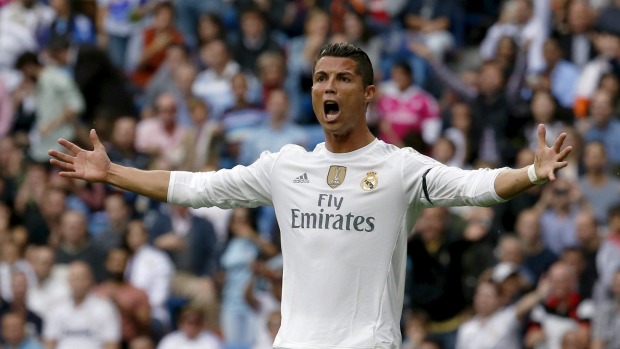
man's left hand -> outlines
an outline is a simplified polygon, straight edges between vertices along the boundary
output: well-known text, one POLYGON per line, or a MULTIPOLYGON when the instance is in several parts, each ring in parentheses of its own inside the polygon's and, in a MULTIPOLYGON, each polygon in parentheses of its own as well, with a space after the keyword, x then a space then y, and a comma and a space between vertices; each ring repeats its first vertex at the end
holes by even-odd
POLYGON ((548 147, 546 143, 546 130, 544 124, 538 124, 538 145, 535 154, 534 167, 536 175, 539 179, 547 179, 553 181, 556 179, 555 175, 555 171, 565 167, 569 164, 566 159, 572 149, 571 145, 563 149, 561 148, 568 134, 564 133, 560 134, 552 147, 548 147))

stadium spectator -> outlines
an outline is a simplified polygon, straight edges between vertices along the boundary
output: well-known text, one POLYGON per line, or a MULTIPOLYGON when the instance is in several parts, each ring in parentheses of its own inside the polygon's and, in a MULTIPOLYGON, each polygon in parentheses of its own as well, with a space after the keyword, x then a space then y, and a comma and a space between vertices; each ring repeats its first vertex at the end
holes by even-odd
POLYGON ((258 72, 256 64, 257 58, 263 53, 271 51, 281 52, 281 46, 272 36, 267 21, 266 23, 265 13, 255 6, 248 6, 240 10, 239 16, 240 34, 231 46, 231 51, 234 58, 240 65, 243 71, 247 71, 255 74, 258 72))
POLYGON ((596 49, 598 56, 587 63, 582 69, 581 73, 577 86, 574 110, 576 117, 584 117, 588 115, 588 111, 595 95, 601 78, 605 73, 612 72, 617 75, 617 73, 614 68, 617 65, 620 58, 620 30, 605 22, 609 22, 614 23, 614 18, 620 14, 620 10, 608 8, 604 14, 598 17, 596 25, 598 32, 593 36, 596 49))
MULTIPOLYGON (((198 74, 193 84, 192 89, 193 94, 198 97, 204 99, 205 103, 210 106, 215 120, 220 120, 224 111, 235 104, 231 80, 236 74, 241 72, 241 68, 239 64, 232 59, 230 51, 225 41, 221 39, 217 39, 205 44, 201 49, 201 57, 204 61, 206 69, 198 74)), ((254 102, 255 95, 250 87, 249 98, 250 102, 254 102)))
POLYGON ((206 349, 221 349, 222 345, 219 339, 212 333, 204 329, 205 324, 204 320, 205 318, 202 309, 191 307, 187 307, 182 310, 178 318, 179 329, 165 336, 158 345, 157 349, 203 348, 206 349))
MULTIPOLYGON (((225 36, 226 34, 223 22, 221 16, 216 13, 210 12, 205 13, 201 14, 197 27, 197 43, 196 47, 200 48, 211 41, 220 39, 225 40, 225 36)), ((191 44, 191 41, 188 42, 191 44)))
POLYGON ((553 263, 557 260, 557 256, 548 248, 544 245, 541 239, 539 216, 538 212, 532 209, 526 209, 519 213, 515 227, 515 232, 519 238, 524 254, 523 267, 523 271, 532 285, 535 285, 542 276, 553 263))
MULTIPOLYGON (((375 35, 370 27, 365 25, 365 17, 357 12, 352 10, 347 10, 344 14, 342 25, 344 31, 333 36, 332 35, 331 42, 347 42, 355 45, 361 48, 367 53, 375 71, 376 72, 380 72, 380 59, 383 48, 383 43, 379 37, 375 35)), ((381 81, 381 77, 379 76, 374 79, 377 81, 381 81)))
POLYGON ((280 311, 280 306, 282 295, 282 255, 277 255, 269 259, 264 260, 259 258, 252 266, 253 274, 250 280, 245 287, 245 298, 256 314, 256 338, 252 349, 268 348, 274 341, 281 320, 280 311))
POLYGON ((10 349, 44 349, 43 345, 36 339, 30 336, 26 332, 26 324, 22 315, 15 313, 6 313, 2 315, 1 320, 2 340, 3 348, 10 349))
POLYGON ((327 13, 315 8, 307 14, 304 26, 304 34, 293 39, 289 42, 287 60, 288 74, 287 85, 288 91, 291 101, 291 113, 295 122, 299 124, 316 124, 316 119, 311 110, 311 103, 310 92, 312 84, 312 63, 320 48, 327 43, 330 26, 330 18, 327 13))
POLYGON ((433 144, 440 135, 441 127, 441 120, 439 114, 439 110, 436 100, 429 93, 414 85, 411 68, 406 62, 400 62, 393 65, 391 72, 391 79, 379 85, 378 109, 380 120, 380 138, 386 142, 400 146, 411 146, 421 151, 425 150, 423 144, 433 144))
POLYGON ((194 125, 189 129, 184 138, 179 149, 176 150, 180 152, 180 162, 177 168, 190 171, 199 171, 204 170, 206 166, 217 164, 219 157, 220 146, 222 138, 222 130, 220 124, 212 119, 208 106, 200 98, 192 97, 186 101, 194 125))
MULTIPOLYGON (((543 48, 543 55, 545 63, 545 68, 538 73, 548 79, 549 86, 547 87, 563 108, 572 108, 574 103, 576 86, 580 71, 577 66, 570 62, 563 59, 562 50, 557 40, 549 37, 544 43, 543 48)), ((542 76, 537 78, 542 81, 542 76)))
POLYGON ((580 208, 579 202, 581 198, 579 193, 577 184, 565 179, 559 179, 546 188, 539 201, 536 205, 540 213, 541 211, 540 222, 541 235, 544 245, 557 255, 559 255, 563 249, 577 244, 577 239, 575 229, 575 220, 580 208))
POLYGON ((610 170, 608 167, 607 153, 605 144, 599 141, 593 141, 586 144, 583 153, 583 163, 585 172, 581 177, 579 181, 580 189, 584 197, 588 202, 596 218, 597 225, 605 225, 609 209, 616 204, 620 203, 620 180, 616 177, 609 175, 610 170))
POLYGON ((49 40, 53 40, 59 37, 64 37, 74 44, 87 44, 94 45, 96 41, 95 27, 90 18, 77 12, 77 3, 70 0, 54 0, 49 2, 50 6, 54 11, 56 16, 50 26, 49 33, 44 33, 50 36, 49 40))
POLYGON ((20 316, 24 319, 26 327, 26 334, 34 339, 40 339, 42 334, 44 320, 30 309, 27 304, 27 297, 29 281, 25 273, 16 270, 11 276, 9 282, 12 294, 12 299, 9 301, 4 301, 0 307, 0 316, 9 313, 14 313, 20 316))
POLYGON ((80 261, 75 261, 69 267, 69 282, 71 290, 71 299, 56 305, 50 312, 50 316, 46 318, 43 337, 47 348, 53 349, 62 348, 118 349, 121 337, 121 325, 119 316, 112 302, 98 296, 93 293, 94 280, 89 265, 80 261), (92 314, 97 314, 96 318, 92 314))
POLYGON ((20 55, 27 51, 34 51, 40 48, 40 35, 48 29, 55 15, 53 10, 46 4, 37 2, 36 0, 15 0, 8 4, 0 8, 0 52, 4 52, 0 58, 0 71, 12 69, 15 62, 20 55))
POLYGON ((221 118, 223 137, 222 161, 234 164, 239 163, 242 144, 251 136, 255 129, 267 119, 267 114, 262 106, 251 102, 248 95, 248 78, 242 73, 237 73, 231 79, 232 91, 234 95, 234 104, 229 108, 225 110, 221 118))
POLYGON ((138 31, 147 12, 154 1, 150 0, 97 0, 97 7, 96 25, 97 29, 97 41, 99 46, 107 50, 109 56, 115 66, 124 71, 127 71, 129 67, 127 63, 128 54, 127 54, 130 38, 138 31))
POLYGON ((552 142, 560 134, 564 131, 564 124, 558 120, 559 111, 559 107, 556 100, 549 91, 539 90, 534 93, 531 100, 531 106, 532 120, 525 128, 524 135, 528 143, 529 148, 535 151, 536 147, 537 133, 537 125, 542 123, 549 127, 546 142, 552 142))
POLYGON ((50 246, 44 245, 43 246, 35 247, 31 254, 30 262, 35 275, 35 279, 33 283, 29 284, 27 298, 27 307, 44 319, 48 318, 51 310, 56 304, 69 300, 70 296, 70 291, 68 281, 67 268, 63 265, 55 263, 55 252, 50 246))
POLYGON ((571 1, 568 5, 567 25, 561 30, 556 29, 552 32, 552 36, 558 40, 564 59, 582 68, 591 60, 596 57, 596 51, 593 43, 589 36, 592 30, 592 25, 594 18, 594 14, 589 1, 571 1))
POLYGON ((143 290, 139 289, 125 281, 125 273, 127 264, 129 257, 128 251, 120 248, 113 248, 108 251, 105 266, 106 264, 107 277, 105 281, 95 287, 94 292, 98 295, 108 299, 115 304, 119 313, 121 322, 121 343, 124 347, 133 339, 143 335, 150 334, 151 320, 151 314, 148 296, 143 290))
POLYGON ((165 60, 167 47, 172 44, 180 44, 184 42, 183 36, 176 28, 174 24, 174 5, 169 2, 163 1, 157 3, 153 11, 153 21, 152 25, 144 29, 139 36, 135 37, 135 47, 130 47, 128 54, 128 59, 132 67, 131 79, 134 84, 141 89, 145 87, 165 60))
POLYGON ((29 155, 37 162, 48 162, 48 149, 57 149, 56 143, 59 138, 72 139, 76 137, 75 123, 80 113, 84 110, 85 102, 75 82, 63 71, 57 67, 41 64, 36 54, 32 52, 26 52, 19 56, 15 65, 17 69, 21 71, 25 78, 36 82, 35 96, 36 100, 35 125, 35 136, 31 138, 29 155))
POLYGON ((592 98, 591 111, 589 118, 591 121, 591 125, 583 136, 584 143, 596 141, 603 143, 605 146, 606 153, 610 164, 614 169, 620 165, 620 137, 616 137, 620 132, 620 120, 618 120, 616 115, 613 115, 613 103, 612 96, 607 92, 603 90, 598 90, 592 98))
POLYGON ((254 342, 256 333, 256 316, 244 296, 246 286, 253 275, 251 266, 261 252, 269 257, 275 255, 276 251, 274 246, 260 237, 256 230, 256 222, 251 210, 246 208, 236 208, 233 213, 229 227, 230 232, 229 239, 220 259, 220 263, 225 277, 222 293, 221 318, 221 325, 226 344, 243 345, 250 345, 254 342))
POLYGON ((186 127, 191 126, 191 118, 186 104, 188 99, 192 96, 191 89, 197 74, 197 68, 191 63, 188 49, 183 45, 177 44, 168 46, 165 60, 147 86, 143 95, 142 103, 144 106, 142 109, 142 118, 149 118, 154 116, 155 112, 153 108, 157 98, 161 94, 167 92, 176 96, 179 107, 178 114, 178 119, 179 123, 186 127))
POLYGON ((239 159, 239 163, 245 165, 249 165, 257 159, 263 151, 267 150, 274 153, 287 144, 296 144, 305 147, 308 143, 308 137, 304 129, 290 121, 289 112, 289 102, 287 94, 284 90, 276 90, 271 93, 269 98, 266 102, 266 110, 268 117, 263 123, 255 128, 251 135, 243 142, 239 159))
POLYGON ((414 43, 409 46, 415 54, 427 60, 441 83, 453 91, 472 107, 472 124, 479 126, 472 128, 471 138, 472 142, 470 151, 474 159, 481 160, 494 164, 511 163, 516 155, 516 151, 509 140, 517 135, 520 128, 515 126, 522 124, 521 116, 526 112, 527 107, 519 97, 519 84, 512 81, 519 80, 519 76, 510 78, 511 83, 507 85, 501 67, 496 61, 488 61, 483 63, 477 75, 478 79, 473 83, 460 80, 458 76, 449 70, 446 65, 434 59, 429 49, 424 44, 414 43))
POLYGON ((55 62, 70 72, 85 100, 85 108, 80 118, 82 122, 90 124, 94 122, 100 130, 104 139, 108 139, 114 122, 119 116, 135 114, 134 99, 133 94, 127 86, 128 84, 124 75, 111 61, 106 52, 96 46, 73 44, 63 37, 52 40, 46 49, 55 62))
POLYGON ((616 270, 620 269, 620 205, 616 205, 609 209, 607 224, 607 233, 604 240, 601 244, 596 259, 597 270, 599 276, 597 288, 595 292, 595 299, 598 301, 609 299, 608 291, 611 287, 616 270))
POLYGON ((23 258, 22 251, 20 251, 17 244, 11 239, 8 239, 2 242, 1 247, 0 272, 0 294, 3 301, 8 302, 13 301, 13 282, 14 274, 18 272, 27 277, 29 283, 34 282, 34 273, 29 263, 23 258))
POLYGON ((446 208, 437 207, 424 210, 419 218, 415 227, 415 234, 408 244, 408 255, 411 262, 408 274, 410 285, 407 294, 411 309, 418 310, 423 310, 428 314, 429 320, 428 332, 430 337, 438 340, 445 347, 450 348, 455 346, 457 330, 461 323, 461 313, 466 305, 462 277, 463 269, 462 260, 469 243, 464 240, 455 240, 449 235, 448 226, 449 212, 446 208))
POLYGON ((76 211, 67 211, 62 214, 60 229, 59 245, 56 250, 56 262, 62 264, 69 264, 75 261, 84 261, 89 265, 95 281, 102 281, 105 276, 104 262, 105 258, 105 253, 100 246, 94 244, 88 235, 87 228, 87 217, 76 211))
POLYGON ((275 90, 285 88, 285 82, 287 73, 286 58, 281 52, 273 51, 263 52, 256 60, 257 70, 257 76, 262 86, 262 100, 264 101, 268 100, 270 93, 275 90))
POLYGON ((480 54, 483 60, 493 59, 496 48, 500 38, 507 35, 515 38, 519 47, 527 47, 528 51, 527 67, 529 71, 536 72, 544 68, 543 47, 544 41, 548 35, 548 32, 544 17, 540 14, 535 12, 540 8, 535 8, 534 1, 528 0, 512 0, 504 3, 504 7, 497 23, 490 27, 480 47, 480 54))
POLYGON ((124 198, 119 194, 107 196, 105 200, 105 223, 103 227, 93 238, 93 243, 101 248, 106 253, 113 248, 121 247, 124 243, 124 238, 132 213, 130 208, 124 198))
POLYGON ((169 328, 171 323, 166 303, 170 295, 170 284, 175 271, 171 260, 165 253, 154 247, 148 244, 148 234, 141 220, 133 220, 129 224, 126 236, 126 244, 130 252, 130 258, 126 269, 125 276, 128 282, 134 286, 146 292, 148 296, 151 309, 151 315, 153 320, 152 327, 153 332, 156 336, 160 336, 169 328))
POLYGON ((474 349, 509 348, 514 349, 521 348, 521 342, 519 338, 520 323, 532 309, 541 301, 546 298, 549 292, 549 286, 545 280, 541 281, 536 290, 523 296, 514 304, 505 307, 502 302, 503 296, 501 289, 491 281, 482 281, 478 285, 474 299, 475 316, 460 326, 455 349, 474 349))
POLYGON ((455 44, 454 39, 450 31, 451 23, 458 9, 458 3, 452 0, 444 1, 434 1, 408 0, 403 12, 405 13, 404 22, 405 27, 413 33, 417 37, 417 40, 422 40, 429 48, 436 59, 443 60, 444 56, 455 44))
POLYGON ((110 158, 126 166, 132 166, 137 168, 146 169, 150 162, 150 158, 148 155, 137 150, 135 146, 136 142, 136 136, 137 122, 135 118, 128 116, 124 116, 117 119, 114 123, 112 134, 108 148, 108 153, 110 158))
POLYGON ((157 97, 155 105, 156 116, 153 118, 143 119, 137 124, 136 129, 135 148, 139 151, 147 154, 153 157, 158 168, 172 168, 175 162, 174 154, 167 149, 173 149, 179 146, 188 129, 178 123, 178 103, 176 97, 170 93, 165 92, 157 97))
POLYGON ((559 260, 565 263, 573 269, 576 275, 578 282, 578 293, 585 299, 592 299, 592 290, 593 290, 597 275, 595 263, 589 265, 586 259, 585 251, 579 247, 568 247, 563 250, 559 260))
POLYGON ((596 311, 592 321, 592 349, 609 349, 618 347, 620 343, 620 270, 615 271, 609 291, 610 295, 610 299, 602 302, 596 305, 596 311))
POLYGON ((530 320, 524 341, 525 347, 536 347, 540 345, 545 345, 551 349, 560 348, 562 339, 565 333, 571 330, 580 328, 587 329, 592 315, 593 305, 591 301, 583 299, 578 292, 578 282, 576 272, 569 265, 560 261, 550 267, 548 277, 550 291, 543 303, 535 307, 530 316, 530 320))

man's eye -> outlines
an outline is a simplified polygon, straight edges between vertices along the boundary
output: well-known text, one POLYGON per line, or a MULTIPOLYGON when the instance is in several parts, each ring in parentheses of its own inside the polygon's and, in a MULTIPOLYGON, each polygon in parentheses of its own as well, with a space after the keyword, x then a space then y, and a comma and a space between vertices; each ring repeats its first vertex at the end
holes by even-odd
POLYGON ((349 82, 351 80, 347 77, 341 77, 341 81, 345 82, 349 82))
POLYGON ((325 78, 321 76, 319 77, 317 77, 316 80, 317 82, 321 82, 325 81, 325 78))

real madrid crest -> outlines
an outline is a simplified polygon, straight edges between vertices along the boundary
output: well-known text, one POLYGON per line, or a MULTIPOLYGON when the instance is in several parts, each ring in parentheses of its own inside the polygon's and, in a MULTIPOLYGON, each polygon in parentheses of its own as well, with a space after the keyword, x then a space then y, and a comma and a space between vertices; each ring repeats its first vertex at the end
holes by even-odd
POLYGON ((370 191, 377 188, 378 184, 378 179, 376 175, 376 172, 372 171, 368 172, 367 171, 367 176, 361 181, 360 185, 362 189, 366 191, 370 191))
POLYGON ((346 174, 347 167, 336 165, 331 165, 328 172, 326 181, 329 186, 333 189, 339 186, 344 181, 346 174))

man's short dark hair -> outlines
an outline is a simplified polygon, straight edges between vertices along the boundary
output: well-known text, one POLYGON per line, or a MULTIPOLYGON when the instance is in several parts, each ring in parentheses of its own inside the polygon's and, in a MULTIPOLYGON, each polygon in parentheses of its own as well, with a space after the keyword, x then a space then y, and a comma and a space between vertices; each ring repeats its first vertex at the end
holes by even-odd
POLYGON ((313 66, 313 75, 317 61, 323 57, 336 57, 349 58, 355 61, 357 65, 355 72, 360 75, 361 75, 364 87, 366 87, 373 84, 374 76, 372 64, 367 54, 361 49, 349 43, 333 43, 325 45, 320 49, 313 66))
POLYGON ((32 52, 23 52, 17 59, 15 63, 15 69, 20 70, 21 70, 28 65, 32 65, 41 66, 39 59, 36 53, 32 52))

